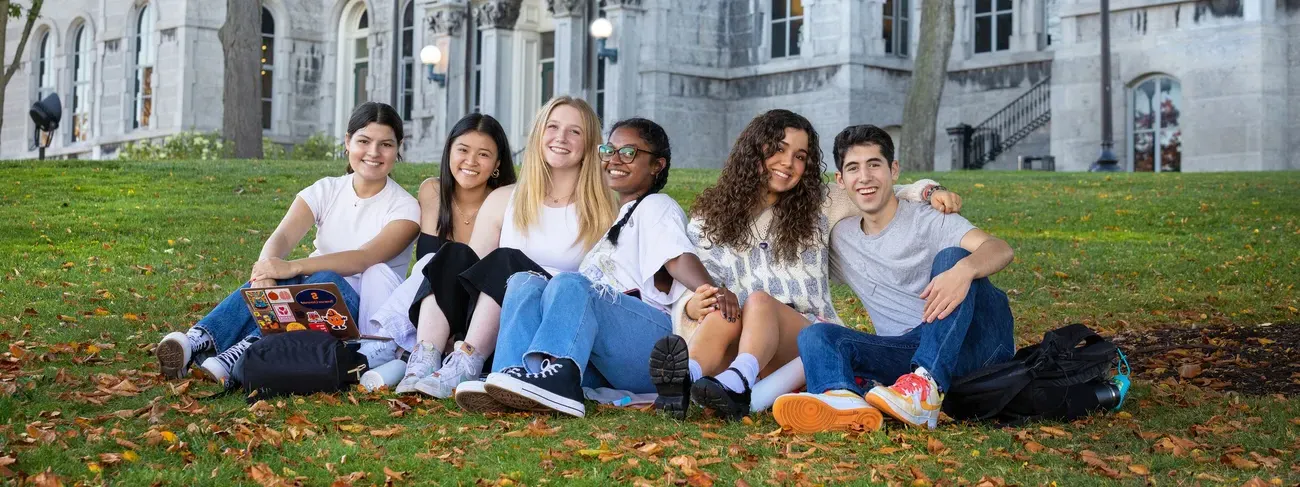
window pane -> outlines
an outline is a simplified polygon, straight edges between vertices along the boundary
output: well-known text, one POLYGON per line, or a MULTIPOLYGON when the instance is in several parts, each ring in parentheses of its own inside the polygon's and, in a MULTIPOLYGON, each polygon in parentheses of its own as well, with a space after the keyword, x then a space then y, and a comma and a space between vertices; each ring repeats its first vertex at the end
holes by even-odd
POLYGON ((355 39, 355 44, 354 59, 367 59, 369 54, 368 51, 368 45, 366 37, 363 37, 355 39))
POLYGON ((771 58, 777 58, 786 56, 786 23, 780 22, 771 24, 771 58))
POLYGON ((149 96, 153 94, 152 79, 153 67, 146 67, 141 70, 141 76, 143 88, 141 93, 145 96, 149 96))
POLYGON ((261 76, 260 94, 261 94, 260 98, 267 99, 273 97, 273 72, 270 70, 263 70, 261 76))
POLYGON ((1174 128, 1179 125, 1179 121, 1181 109, 1181 87, 1179 83, 1169 78, 1161 78, 1160 124, 1161 128, 1174 128))
POLYGON ((413 96, 411 92, 407 91, 403 96, 403 107, 402 114, 403 120, 412 120, 412 112, 413 96))
POLYGON ((541 64, 541 102, 545 105, 554 95, 554 62, 548 61, 541 64))
POLYGON ((772 0, 772 20, 774 21, 783 19, 787 17, 787 13, 786 6, 787 0, 772 0))
POLYGON ((262 128, 269 131, 272 127, 272 102, 268 100, 264 100, 262 103, 262 128))
POLYGON ((363 103, 368 100, 368 92, 366 84, 368 76, 368 62, 362 62, 356 64, 354 71, 354 85, 356 90, 354 94, 354 106, 363 103))
POLYGON ((909 21, 905 18, 900 18, 898 21, 898 35, 897 39, 898 47, 898 54, 905 56, 909 54, 910 33, 909 30, 909 21))
POLYGON ((1012 0, 997 0, 997 9, 1000 11, 1009 11, 1013 9, 1013 4, 1012 0))
POLYGON ((896 13, 896 16, 901 19, 904 18, 908 18, 910 15, 910 5, 909 0, 899 0, 898 5, 898 9, 896 13))
POLYGON ((268 9, 264 8, 262 9, 261 18, 262 28, 261 33, 267 35, 273 35, 275 31, 275 24, 273 16, 268 9))
POLYGON ((360 17, 357 28, 360 29, 364 29, 368 28, 368 12, 363 11, 360 17))
POLYGON ((804 12, 803 11, 802 0, 790 0, 790 17, 802 17, 804 12))
POLYGON ((1135 172, 1153 172, 1154 168, 1155 148, 1153 132, 1141 132, 1134 135, 1134 144, 1133 167, 1135 172))
POLYGON ((403 14, 403 19, 402 24, 404 28, 409 28, 413 27, 414 23, 414 0, 408 1, 408 2, 403 14))
POLYGON ((997 26, 996 30, 997 36, 997 50, 1000 51, 1009 49, 1010 40, 1012 32, 1012 14, 1009 13, 1005 14, 999 14, 997 17, 997 26))
POLYGON ((555 34, 553 30, 549 32, 543 32, 541 35, 541 59, 551 59, 555 57, 555 34))
POLYGON ((270 65, 274 64, 274 39, 270 37, 264 37, 262 45, 262 65, 270 65))
POLYGON ((991 23, 992 19, 989 15, 975 18, 975 53, 982 53, 989 52, 991 49, 992 27, 991 23))
POLYGON ((797 19, 790 22, 790 41, 789 54, 792 56, 799 55, 801 51, 800 40, 800 33, 803 23, 803 19, 797 19))
POLYGON ((475 58, 475 65, 480 65, 482 61, 482 54, 483 34, 483 30, 477 30, 475 36, 474 44, 475 58))
POLYGON ((893 22, 892 18, 886 17, 883 21, 882 35, 885 45, 885 53, 894 53, 892 41, 893 41, 893 22))
POLYGON ((977 14, 982 13, 986 13, 991 11, 991 0, 976 0, 976 7, 975 11, 977 14))

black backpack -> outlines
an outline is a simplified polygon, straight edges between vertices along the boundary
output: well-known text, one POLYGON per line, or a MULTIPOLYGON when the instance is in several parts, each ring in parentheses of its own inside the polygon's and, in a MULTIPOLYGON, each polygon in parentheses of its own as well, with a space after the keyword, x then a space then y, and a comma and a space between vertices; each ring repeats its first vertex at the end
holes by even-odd
POLYGON ((1115 394, 1109 373, 1120 354, 1118 348, 1082 324, 1073 324, 1045 333, 1041 343, 1022 348, 1007 362, 982 368, 955 381, 944 396, 943 412, 958 420, 990 420, 1000 423, 1017 424, 1037 420, 1071 421, 1097 410, 1117 406, 1107 394, 1115 394))
POLYGON ((358 383, 360 375, 367 369, 367 358, 357 351, 357 346, 340 340, 329 333, 312 330, 270 334, 251 344, 235 368, 237 372, 232 383, 241 383, 250 403, 267 398, 292 394, 308 395, 319 392, 331 393, 346 389, 352 384, 358 383))

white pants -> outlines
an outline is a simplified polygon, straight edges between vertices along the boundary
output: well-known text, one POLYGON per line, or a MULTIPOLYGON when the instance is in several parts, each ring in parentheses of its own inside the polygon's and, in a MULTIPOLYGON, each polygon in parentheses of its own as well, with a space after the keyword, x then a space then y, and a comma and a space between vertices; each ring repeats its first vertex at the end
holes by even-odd
MULTIPOLYGON (((366 329, 384 330, 376 333, 393 338, 397 345, 403 349, 410 351, 414 350, 416 342, 416 326, 409 318, 409 310, 424 280, 423 269, 434 256, 432 252, 417 261, 407 279, 389 288, 379 301, 378 307, 373 309, 373 314, 364 314, 366 322, 366 329)), ((365 309, 365 294, 362 294, 362 308, 365 309)))
MULTIPOLYGON (((372 266, 360 274, 344 278, 357 292, 360 298, 358 322, 358 327, 361 335, 393 337, 386 329, 373 325, 371 318, 381 308, 402 282, 401 278, 386 262, 372 266)), ((360 352, 368 358, 372 368, 376 367, 396 358, 398 345, 391 341, 362 340, 360 352)))

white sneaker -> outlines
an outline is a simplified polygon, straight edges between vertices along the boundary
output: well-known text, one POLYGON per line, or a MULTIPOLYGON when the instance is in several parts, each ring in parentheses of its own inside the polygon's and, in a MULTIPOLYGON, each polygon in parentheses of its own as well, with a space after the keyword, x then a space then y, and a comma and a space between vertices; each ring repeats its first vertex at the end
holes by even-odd
POLYGON ((236 366, 247 350, 252 344, 261 338, 257 336, 248 336, 215 356, 207 359, 202 362, 201 367, 204 371, 215 379, 220 384, 224 386, 230 378, 231 373, 235 370, 236 366))
POLYGON ((427 377, 434 372, 438 370, 442 361, 442 353, 429 342, 418 342, 415 349, 408 358, 405 373, 393 391, 398 394, 407 394, 415 392, 414 386, 418 381, 427 377))
POLYGON ((871 405, 861 396, 851 391, 840 389, 818 394, 803 393, 782 395, 777 398, 773 407, 773 414, 779 425, 798 433, 814 433, 833 430, 851 430, 872 431, 880 428, 883 418, 881 412, 871 405))
POLYGON ((457 404, 465 411, 478 413, 511 412, 518 411, 498 401, 485 391, 485 381, 475 380, 460 383, 455 389, 454 397, 457 404))
POLYGON ((457 386, 464 382, 478 379, 482 371, 484 359, 474 355, 473 347, 462 341, 457 342, 453 352, 445 358, 441 368, 429 376, 419 380, 414 386, 415 391, 437 398, 443 399, 452 397, 457 386))
POLYGON ((395 341, 391 340, 379 340, 367 339, 361 341, 358 352, 365 356, 368 361, 368 367, 371 369, 376 369, 388 363, 397 358, 397 351, 398 347, 395 341))
POLYGON ((170 332, 160 341, 155 350, 155 354, 158 360, 161 374, 167 379, 178 379, 188 375, 188 367, 191 361, 192 351, 186 334, 181 332, 170 332))
POLYGON ((362 374, 360 381, 360 385, 368 392, 373 392, 383 389, 391 389, 396 386, 403 377, 407 366, 406 362, 394 359, 376 368, 371 369, 362 374))

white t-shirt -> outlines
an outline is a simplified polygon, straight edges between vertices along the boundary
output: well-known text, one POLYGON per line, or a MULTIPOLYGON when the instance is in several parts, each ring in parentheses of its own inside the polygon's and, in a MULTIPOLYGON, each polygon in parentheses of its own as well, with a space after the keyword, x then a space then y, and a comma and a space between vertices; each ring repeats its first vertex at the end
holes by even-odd
MULTIPOLYGON (((693 253, 695 248, 685 233, 686 217, 680 206, 669 196, 657 193, 647 196, 637 207, 631 218, 621 229, 617 247, 603 237, 584 258, 579 268, 580 272, 594 283, 606 284, 621 292, 638 289, 644 302, 667 313, 674 303, 687 289, 675 279, 668 293, 661 292, 654 286, 654 275, 667 262, 685 253, 693 253)), ((623 206, 615 222, 619 222, 635 202, 629 202, 623 206)))
POLYGON ((513 191, 504 213, 498 247, 517 249, 553 276, 563 272, 575 272, 584 255, 585 247, 582 241, 578 239, 580 229, 576 204, 571 204, 558 208, 539 205, 538 217, 526 234, 520 231, 514 224, 514 200, 517 193, 513 191))
MULTIPOLYGON (((313 257, 345 251, 356 250, 377 236, 386 225, 396 220, 407 220, 418 223, 420 215, 419 201, 389 177, 384 188, 376 195, 362 199, 356 194, 352 184, 353 174, 340 177, 324 177, 298 193, 313 212, 316 228, 313 257)), ((387 263, 398 276, 404 276, 410 260, 413 245, 409 245, 387 263)))

